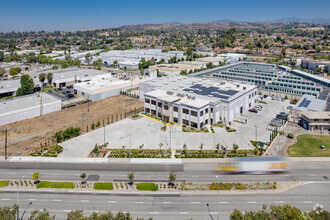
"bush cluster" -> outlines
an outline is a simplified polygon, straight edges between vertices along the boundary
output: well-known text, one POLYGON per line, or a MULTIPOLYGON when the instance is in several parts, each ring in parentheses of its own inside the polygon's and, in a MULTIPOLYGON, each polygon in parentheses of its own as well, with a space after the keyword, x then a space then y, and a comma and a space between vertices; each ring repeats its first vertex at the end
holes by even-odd
POLYGON ((80 131, 81 129, 77 127, 78 128, 71 127, 67 128, 67 129, 63 131, 61 130, 55 133, 53 137, 55 139, 56 143, 60 143, 74 137, 76 137, 80 135, 80 131))

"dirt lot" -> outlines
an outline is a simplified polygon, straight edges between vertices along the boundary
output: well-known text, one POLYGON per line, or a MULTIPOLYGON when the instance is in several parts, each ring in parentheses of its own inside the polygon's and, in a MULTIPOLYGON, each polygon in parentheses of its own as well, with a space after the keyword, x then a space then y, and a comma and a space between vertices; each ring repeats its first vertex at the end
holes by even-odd
POLYGON ((90 132, 92 123, 97 124, 98 120, 101 126, 112 122, 124 118, 125 112, 129 112, 143 107, 143 102, 138 100, 123 96, 117 96, 95 102, 87 103, 52 113, 39 117, 29 119, 2 126, 0 126, 0 155, 4 155, 4 149, 5 129, 8 129, 8 154, 12 156, 23 155, 27 155, 34 151, 34 149, 39 148, 46 143, 50 146, 54 143, 52 137, 56 131, 63 130, 69 127, 82 127, 83 123, 83 132, 86 132, 88 126, 90 132))

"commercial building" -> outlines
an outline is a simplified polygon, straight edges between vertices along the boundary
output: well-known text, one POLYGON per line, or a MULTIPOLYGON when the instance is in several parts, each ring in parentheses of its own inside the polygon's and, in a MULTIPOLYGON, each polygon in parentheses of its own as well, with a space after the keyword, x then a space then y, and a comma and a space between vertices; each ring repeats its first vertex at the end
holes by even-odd
POLYGON ((212 62, 213 64, 213 65, 217 66, 221 65, 221 63, 225 62, 225 58, 223 57, 202 57, 204 58, 200 58, 196 59, 196 61, 209 63, 212 62))
POLYGON ((305 71, 296 70, 292 70, 291 73, 295 75, 299 76, 308 80, 315 82, 324 86, 330 87, 330 80, 325 78, 308 73, 304 72, 305 71))
POLYGON ((85 82, 92 80, 93 78, 100 77, 107 77, 111 76, 111 73, 103 72, 98 70, 90 69, 82 69, 78 70, 70 71, 55 73, 53 74, 53 78, 52 82, 54 87, 58 88, 61 87, 65 87, 72 86, 76 83, 85 82))
POLYGON ((220 54, 216 57, 220 57, 224 58, 224 62, 226 62, 228 64, 237 62, 242 61, 245 59, 246 59, 246 54, 229 53, 228 53, 224 54, 220 54))
POLYGON ((135 61, 131 61, 127 60, 128 61, 122 61, 118 62, 118 67, 121 68, 125 68, 129 70, 139 69, 139 62, 135 61))
POLYGON ((308 130, 319 130, 324 131, 322 130, 329 131, 330 129, 330 112, 303 112, 302 115, 300 122, 300 125, 304 128, 308 130))
POLYGON ((131 89, 137 93, 137 87, 139 87, 139 83, 144 82, 151 79, 149 78, 142 78, 136 77, 132 78, 128 77, 120 80, 117 76, 110 76, 105 78, 94 78, 93 80, 86 82, 78 83, 74 85, 74 91, 77 95, 85 98, 92 101, 96 101, 117 95, 122 91, 131 89))
POLYGON ((16 80, 10 80, 0 81, 0 98, 8 96, 14 96, 18 88, 20 88, 20 80, 18 79, 14 79, 16 80))
POLYGON ((296 104, 293 108, 293 110, 299 112, 316 111, 321 112, 319 111, 324 111, 326 107, 326 101, 324 100, 319 99, 314 96, 304 94, 301 98, 296 104))
POLYGON ((61 110, 61 100, 57 98, 46 93, 35 93, 35 94, 18 97, 6 100, 0 101, 0 125, 4 125, 8 124, 22 120, 39 116, 43 115, 60 110, 61 110))
POLYGON ((165 76, 180 75, 181 70, 182 71, 186 71, 187 73, 194 70, 194 66, 193 65, 179 64, 159 64, 157 65, 149 66, 149 76, 152 78, 157 78, 157 75, 165 76))
POLYGON ((207 125, 211 125, 221 121, 226 123, 232 121, 236 118, 239 118, 241 114, 247 111, 257 103, 257 87, 251 84, 245 83, 231 83, 218 80, 192 77, 176 76, 170 77, 163 77, 151 80, 140 84, 139 91, 140 99, 144 101, 144 111, 149 114, 159 117, 166 121, 184 125, 199 129, 207 125))
POLYGON ((330 72, 330 61, 324 60, 307 60, 303 59, 305 60, 301 60, 301 68, 303 69, 307 69, 311 71, 315 71, 316 69, 321 68, 322 72, 326 72, 326 73, 330 72))

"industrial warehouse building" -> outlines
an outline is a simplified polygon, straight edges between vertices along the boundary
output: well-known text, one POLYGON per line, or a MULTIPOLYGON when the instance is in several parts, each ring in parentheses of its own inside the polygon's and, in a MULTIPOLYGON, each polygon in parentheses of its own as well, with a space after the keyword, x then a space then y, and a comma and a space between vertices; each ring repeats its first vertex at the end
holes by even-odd
POLYGON ((61 87, 65 87, 72 86, 76 83, 85 82, 89 81, 96 77, 107 77, 111 76, 111 73, 103 72, 98 70, 90 69, 81 69, 79 70, 69 71, 57 73, 53 74, 53 78, 52 82, 54 87, 58 88, 61 87))
POLYGON ((10 80, 0 81, 0 98, 8 96, 14 96, 18 88, 20 88, 20 79, 16 79, 14 80, 10 80))
POLYGON ((193 65, 181 64, 159 64, 157 65, 149 66, 149 76, 152 78, 157 78, 157 75, 165 76, 180 75, 180 72, 183 71, 187 71, 187 73, 192 70, 192 71, 194 70, 194 66, 193 65))
MULTIPOLYGON (((301 96, 305 94, 316 96, 317 98, 324 88, 315 84, 316 80, 313 80, 314 82, 307 80, 303 80, 303 78, 299 76, 293 76, 286 72, 277 70, 276 65, 270 64, 258 63, 242 62, 216 68, 211 70, 206 70, 192 75, 198 77, 207 76, 233 81, 241 81, 250 82, 260 86, 260 88, 267 92, 270 95, 285 96, 286 94, 291 95, 301 96)), ((285 66, 281 66, 280 69, 286 69, 285 66)))
POLYGON ((39 116, 47 114, 53 112, 61 110, 61 100, 57 98, 46 93, 35 93, 35 94, 23 96, 6 100, 0 101, 0 126, 12 123, 18 121, 39 116))
POLYGON ((144 111, 149 114, 159 117, 166 121, 184 125, 199 129, 207 125, 211 125, 221 121, 225 123, 232 121, 257 103, 257 87, 251 84, 245 83, 231 83, 218 80, 203 79, 194 77, 175 76, 171 77, 163 77, 151 80, 140 84, 139 90, 140 99, 144 101, 144 111))
POLYGON ((137 87, 139 87, 139 83, 144 82, 151 79, 147 78, 131 77, 133 78, 128 77, 120 80, 117 76, 109 76, 105 78, 95 78, 90 81, 86 82, 78 83, 74 85, 74 91, 77 95, 85 98, 92 101, 96 101, 104 99, 110 97, 118 95, 122 91, 133 89, 133 93, 134 91, 138 92, 137 87))

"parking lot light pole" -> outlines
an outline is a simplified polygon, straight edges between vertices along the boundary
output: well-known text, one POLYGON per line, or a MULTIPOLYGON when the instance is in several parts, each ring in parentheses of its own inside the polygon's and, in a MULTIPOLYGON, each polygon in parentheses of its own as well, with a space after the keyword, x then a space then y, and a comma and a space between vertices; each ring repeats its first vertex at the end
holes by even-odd
POLYGON ((33 205, 32 204, 32 203, 31 201, 25 209, 20 219, 21 220, 23 220, 24 215, 29 206, 33 205))
POLYGON ((218 217, 217 215, 218 219, 217 217, 218 220, 220 219, 220 196, 219 181, 219 176, 216 176, 218 187, 218 217))
POLYGON ((207 205, 210 218, 212 219, 210 220, 213 220, 213 218, 210 212, 209 205, 209 203, 205 204, 207 205))

